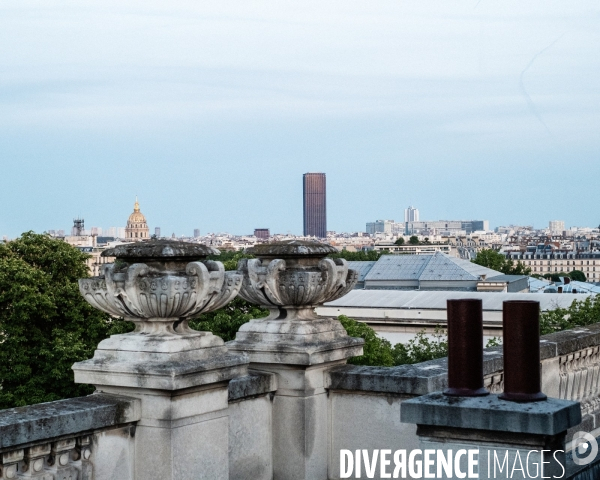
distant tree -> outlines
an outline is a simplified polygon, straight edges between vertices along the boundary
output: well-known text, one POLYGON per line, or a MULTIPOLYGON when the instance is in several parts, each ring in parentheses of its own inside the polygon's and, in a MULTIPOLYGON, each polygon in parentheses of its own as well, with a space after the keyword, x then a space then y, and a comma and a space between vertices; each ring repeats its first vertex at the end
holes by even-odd
POLYGON ((519 261, 515 264, 512 259, 506 259, 505 263, 501 270, 503 274, 512 275, 531 275, 531 268, 525 266, 525 264, 519 261))
POLYGON ((401 246, 405 244, 405 241, 403 237, 399 237, 394 243, 395 245, 400 246, 401 246))
MULTIPOLYGON (((342 251, 335 253, 329 255, 329 258, 342 258, 348 261, 376 261, 385 253, 380 251, 374 250, 369 250, 365 251, 363 250, 355 252, 351 252, 346 250, 342 250, 342 251)), ((386 252, 389 253, 389 251, 386 252)))
POLYGON ((471 261, 474 263, 497 271, 501 271, 504 266, 506 262, 506 257, 498 252, 492 249, 482 249, 477 253, 476 257, 471 261))
POLYGON ((77 279, 90 276, 85 263, 88 256, 65 242, 43 235, 27 232, 17 239, 0 245, 0 373, 0 408, 20 406, 89 394, 95 389, 91 386, 73 383, 72 364, 92 357, 99 342, 112 334, 121 333, 132 330, 132 324, 121 319, 115 319, 89 305, 80 294, 77 279))
POLYGON ((425 237, 424 239, 424 243, 427 243, 425 244, 429 243, 430 240, 429 237, 425 237))
POLYGON ((528 275, 531 273, 531 269, 527 267, 520 261, 515 264, 512 259, 508 259, 500 253, 492 249, 483 249, 478 252, 476 257, 471 261, 474 263, 503 273, 509 275, 528 275))
POLYGON ((409 238, 409 244, 414 245, 418 245, 420 243, 418 237, 414 235, 409 238))
POLYGON ((583 271, 577 270, 573 270, 568 274, 571 279, 577 281, 586 282, 587 280, 586 276, 583 271))

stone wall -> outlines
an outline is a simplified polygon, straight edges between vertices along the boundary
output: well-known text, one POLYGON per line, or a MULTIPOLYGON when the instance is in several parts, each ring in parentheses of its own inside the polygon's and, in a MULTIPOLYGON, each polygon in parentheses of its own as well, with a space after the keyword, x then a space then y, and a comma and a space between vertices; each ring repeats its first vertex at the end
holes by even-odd
MULTIPOLYGON (((140 401, 134 398, 99 393, 90 396, 0 411, 0 479, 23 478, 88 480, 95 479, 135 479, 134 457, 136 442, 136 426, 140 416, 140 401)), ((324 372, 328 411, 328 475, 331 480, 339 478, 340 449, 413 449, 419 446, 415 425, 399 422, 403 401, 444 389, 447 381, 447 363, 445 358, 419 364, 387 368, 345 365, 334 366, 324 372)), ((253 371, 248 375, 234 378, 228 384, 229 438, 228 442, 229 478, 239 480, 267 480, 273 478, 273 407, 277 392, 277 374, 253 371)), ((541 350, 543 391, 552 397, 580 401, 584 421, 570 432, 584 430, 597 436, 600 425, 600 324, 541 337, 541 350)), ((501 347, 484 351, 485 384, 493 393, 501 392, 503 387, 503 361, 501 347)))
POLYGON ((106 480, 120 478, 127 480, 133 477, 133 453, 135 441, 135 424, 139 417, 139 404, 137 400, 112 395, 96 394, 86 397, 64 400, 19 408, 8 409, 0 412, 0 479, 32 478, 46 480, 66 479, 73 480, 106 480))
MULTIPOLYGON (((405 400, 445 389, 447 381, 447 358, 417 364, 385 368, 346 365, 332 369, 328 374, 330 417, 333 427, 330 441, 329 464, 329 479, 339 479, 340 449, 407 449, 418 448, 419 442, 416 433, 416 425, 400 424, 400 411, 405 400)), ((588 431, 598 438, 600 431, 600 324, 543 336, 540 343, 542 378, 542 390, 550 397, 581 402, 583 422, 569 431, 567 441, 575 431, 588 431)), ((484 350, 484 385, 493 393, 503 392, 503 358, 501 346, 484 350)))

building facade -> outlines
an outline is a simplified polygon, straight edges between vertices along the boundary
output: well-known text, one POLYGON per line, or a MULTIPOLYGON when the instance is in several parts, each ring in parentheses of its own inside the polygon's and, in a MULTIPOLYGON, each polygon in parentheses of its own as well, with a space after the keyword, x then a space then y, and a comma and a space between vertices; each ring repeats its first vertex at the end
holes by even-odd
POLYGON ((129 217, 125 231, 125 238, 129 241, 149 240, 149 229, 145 217, 141 212, 137 197, 136 198, 133 213, 129 217))
POLYGON ((304 236, 313 236, 319 238, 326 238, 327 234, 326 209, 326 177, 325 173, 307 173, 303 175, 303 202, 304 228, 303 232, 304 236))
POLYGON ((468 235, 476 231, 489 231, 489 221, 485 220, 439 220, 437 221, 410 221, 406 222, 405 233, 407 235, 421 234, 426 235, 438 234, 443 235, 468 235))
POLYGON ((568 273, 577 270, 582 271, 589 282, 600 282, 600 252, 594 252, 592 253, 549 253, 545 254, 535 253, 510 253, 506 256, 516 262, 522 262, 526 267, 531 268, 531 273, 539 275, 550 274, 554 274, 562 272, 568 273))
POLYGON ((565 222, 560 220, 553 220, 549 222, 549 228, 550 232, 562 234, 565 230, 565 222))

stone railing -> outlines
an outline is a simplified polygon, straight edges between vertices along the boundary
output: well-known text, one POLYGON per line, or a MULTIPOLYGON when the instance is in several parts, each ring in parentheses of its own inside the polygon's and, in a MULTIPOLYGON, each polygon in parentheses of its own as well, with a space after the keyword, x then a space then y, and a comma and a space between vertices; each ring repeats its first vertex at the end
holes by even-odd
MULTIPOLYGON (((135 476, 135 440, 136 428, 141 415, 141 403, 139 399, 99 393, 84 397, 63 400, 0 411, 0 480, 28 478, 44 480, 98 480, 103 479, 134 480, 135 476)), ((276 376, 257 372, 231 380, 228 388, 230 423, 229 443, 230 469, 230 479, 271 479, 272 464, 271 459, 272 440, 271 425, 272 397, 277 388, 276 376)))
MULTIPOLYGON (((93 358, 74 365, 75 382, 96 385, 96 395, 0 411, 0 480, 30 478, 49 480, 145 480, 151 478, 186 480, 332 480, 340 478, 340 450, 418 449, 417 424, 400 422, 418 397, 441 391, 447 386, 447 358, 390 368, 346 365, 347 358, 362 354, 362 339, 350 338, 338 320, 316 316, 315 309, 325 300, 342 296, 357 280, 345 261, 325 259, 331 246, 297 241, 271 244, 255 249, 256 259, 240 262, 239 272, 225 272, 223 265, 206 258, 214 252, 207 247, 161 241, 140 245, 125 245, 112 252, 119 261, 105 270, 105 276, 80 281, 81 292, 90 303, 109 313, 122 314, 136 325, 136 331, 102 340, 93 358), (270 309, 270 316, 245 323, 233 341, 227 343, 210 333, 192 330, 187 323, 192 314, 214 310, 235 297, 239 290, 241 297, 270 309)), ((576 414, 569 426, 578 422, 580 407, 583 421, 573 429, 597 433, 600 389, 599 372, 600 325, 547 335, 540 342, 542 389, 548 396, 582 403, 567 402, 576 414)), ((502 347, 484 350, 484 384, 493 392, 503 391, 503 362, 502 347)))
MULTIPOLYGON (((141 404, 139 399, 99 393, 90 396, 0 411, 0 479, 20 478, 59 479, 135 479, 136 461, 135 457, 136 431, 139 427, 141 404)), ((376 367, 345 365, 337 366, 324 374, 330 425, 328 457, 329 479, 339 478, 339 449, 408 449, 419 448, 416 426, 399 422, 403 401, 445 389, 447 382, 447 360, 443 358, 418 364, 395 367, 376 367)), ((273 478, 273 413, 278 390, 277 374, 253 371, 246 375, 234 378, 228 382, 228 403, 229 429, 228 442, 229 478, 258 480, 273 478)), ((575 429, 594 433, 598 426, 595 419, 598 415, 600 324, 545 336, 541 341, 543 391, 552 397, 581 401, 583 420, 575 429)), ((502 391, 502 348, 491 348, 484 351, 485 385, 494 392, 502 391)))
MULTIPOLYGON (((327 381, 333 429, 330 444, 330 479, 339 479, 339 451, 344 448, 353 451, 359 449, 405 449, 420 448, 415 425, 400 423, 401 404, 406 400, 445 389, 447 385, 447 358, 443 358, 422 363, 392 367, 375 367, 346 365, 334 368, 329 373, 327 381)), ((600 324, 555 333, 541 337, 540 350, 542 374, 542 391, 550 397, 581 402, 582 422, 567 433, 568 441, 576 430, 590 432, 595 436, 600 436, 600 324)), ((502 346, 484 350, 484 385, 493 393, 503 392, 503 363, 502 346)))
POLYGON ((0 479, 34 478, 44 480, 89 480, 101 478, 132 478, 135 426, 140 414, 139 400, 110 395, 97 394, 89 396, 0 411, 0 479))

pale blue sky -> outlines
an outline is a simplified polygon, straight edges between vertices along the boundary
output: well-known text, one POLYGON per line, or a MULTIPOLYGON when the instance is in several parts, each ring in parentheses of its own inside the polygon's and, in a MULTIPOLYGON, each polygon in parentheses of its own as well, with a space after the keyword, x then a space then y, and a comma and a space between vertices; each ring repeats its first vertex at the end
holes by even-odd
POLYGON ((194 229, 250 234, 255 227, 270 227, 272 232, 302 233, 302 174, 308 171, 326 171, 328 184, 328 229, 343 231, 363 230, 365 222, 380 218, 402 219, 404 207, 415 204, 425 219, 489 219, 492 226, 510 223, 546 225, 549 219, 564 219, 567 225, 599 225, 598 192, 600 165, 600 3, 593 1, 441 1, 252 1, 208 2, 4 0, 0 5, 0 235, 16 236, 24 230, 69 229, 73 217, 83 215, 87 226, 124 226, 137 193, 151 228, 161 226, 164 233, 191 234, 194 229))

